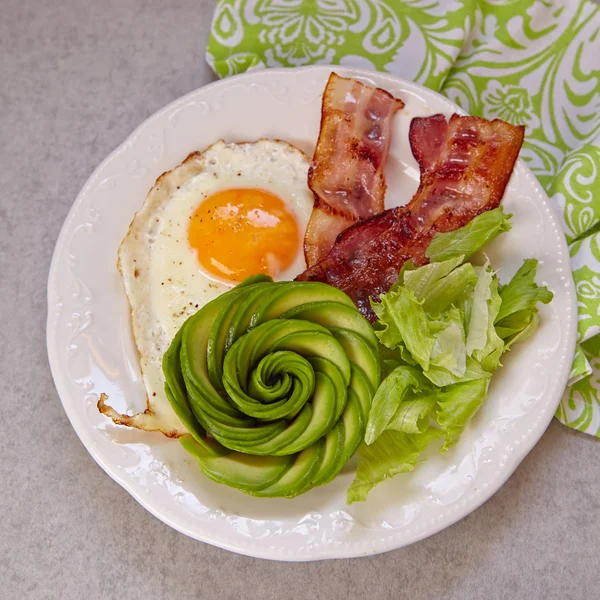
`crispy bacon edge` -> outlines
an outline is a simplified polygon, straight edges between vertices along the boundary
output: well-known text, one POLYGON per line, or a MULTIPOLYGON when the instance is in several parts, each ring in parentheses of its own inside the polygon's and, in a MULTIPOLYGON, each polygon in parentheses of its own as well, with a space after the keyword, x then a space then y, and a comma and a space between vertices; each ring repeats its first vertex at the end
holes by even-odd
POLYGON ((338 234, 362 218, 379 213, 384 209, 384 198, 386 187, 383 171, 389 150, 392 120, 397 111, 404 107, 404 102, 383 89, 368 86, 354 79, 344 78, 332 73, 329 78, 323 95, 320 131, 312 164, 309 170, 308 183, 315 199, 312 213, 305 233, 304 250, 306 262, 309 267, 325 257, 333 245, 338 234), (328 181, 334 178, 335 169, 343 168, 348 164, 355 166, 351 176, 347 176, 346 189, 340 187, 339 192, 345 192, 350 201, 345 205, 335 205, 326 198, 328 181), (342 97, 347 101, 347 95, 358 100, 359 110, 355 112, 346 110, 342 97), (365 176, 370 178, 365 188, 365 176), (346 143, 340 136, 349 138, 346 143))
POLYGON ((331 250, 323 260, 297 277, 297 280, 321 281, 339 288, 349 295, 366 318, 373 322, 377 319, 370 305, 370 297, 375 301, 393 285, 403 264, 409 259, 419 266, 428 262, 425 252, 435 233, 455 230, 465 225, 476 216, 499 205, 511 175, 523 141, 524 128, 498 120, 490 121, 476 117, 452 116, 449 123, 443 115, 435 115, 431 117, 412 119, 409 137, 412 150, 421 170, 420 186, 407 207, 394 208, 355 224, 340 234, 331 250), (465 185, 478 179, 480 196, 487 194, 487 199, 477 202, 463 195, 447 199, 436 187, 446 182, 447 191, 461 183, 465 185), (443 198, 430 206, 427 201, 443 198), (492 132, 488 140, 479 136, 492 132), (455 152, 451 160, 447 160, 451 149, 455 152))

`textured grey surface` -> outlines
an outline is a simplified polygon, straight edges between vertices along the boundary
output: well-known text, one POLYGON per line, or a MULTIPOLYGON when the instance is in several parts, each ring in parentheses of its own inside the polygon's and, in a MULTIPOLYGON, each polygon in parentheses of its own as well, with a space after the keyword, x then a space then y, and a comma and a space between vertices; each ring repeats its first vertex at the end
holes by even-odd
POLYGON ((67 211, 93 168, 140 123, 163 105, 213 78, 202 60, 213 3, 208 0, 81 0, 45 1, 3 0, 0 15, 0 376, 3 414, 0 423, 0 599, 104 599, 197 598, 318 599, 378 598, 593 599, 599 595, 600 485, 600 441, 568 430, 555 422, 510 480, 488 503, 458 524, 415 546, 372 558, 303 564, 281 564, 238 556, 186 538, 152 517, 95 464, 75 435, 63 411, 48 368, 45 345, 46 280, 53 247, 67 211))

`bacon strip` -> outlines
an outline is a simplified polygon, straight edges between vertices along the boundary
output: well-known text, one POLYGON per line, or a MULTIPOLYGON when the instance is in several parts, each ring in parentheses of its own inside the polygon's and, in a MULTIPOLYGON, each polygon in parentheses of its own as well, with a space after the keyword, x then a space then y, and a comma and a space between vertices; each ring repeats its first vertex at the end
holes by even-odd
POLYGON ((442 114, 424 118, 415 118, 411 123, 409 137, 412 151, 420 167, 421 175, 419 188, 407 206, 391 209, 357 223, 340 234, 326 258, 299 276, 298 280, 322 281, 339 288, 349 295, 363 314, 372 322, 376 319, 369 302, 370 297, 376 300, 391 287, 404 263, 411 259, 417 267, 428 262, 425 252, 435 233, 453 231, 463 226, 479 214, 499 206, 523 141, 524 129, 499 120, 489 121, 475 117, 452 116, 448 123, 442 114))
POLYGON ((383 211, 386 185, 383 172, 390 144, 392 117, 405 104, 384 90, 365 85, 355 80, 341 77, 332 72, 323 96, 321 126, 315 154, 309 172, 308 183, 315 196, 314 206, 305 236, 304 248, 307 265, 312 266, 325 257, 333 245, 338 234, 354 223, 383 211))

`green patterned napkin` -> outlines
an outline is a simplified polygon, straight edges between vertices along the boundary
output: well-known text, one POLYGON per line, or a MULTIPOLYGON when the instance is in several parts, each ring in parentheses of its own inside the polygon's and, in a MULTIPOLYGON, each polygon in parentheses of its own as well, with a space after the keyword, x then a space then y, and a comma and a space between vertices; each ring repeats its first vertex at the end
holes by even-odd
POLYGON ((556 416, 570 427, 600 437, 600 241, 600 7, 587 0, 218 0, 207 51, 207 61, 221 78, 253 68, 300 66, 310 64, 336 64, 391 72, 438 90, 472 114, 527 125, 527 137, 521 156, 537 176, 562 215, 565 234, 570 245, 573 272, 579 300, 579 344, 570 381, 556 416))

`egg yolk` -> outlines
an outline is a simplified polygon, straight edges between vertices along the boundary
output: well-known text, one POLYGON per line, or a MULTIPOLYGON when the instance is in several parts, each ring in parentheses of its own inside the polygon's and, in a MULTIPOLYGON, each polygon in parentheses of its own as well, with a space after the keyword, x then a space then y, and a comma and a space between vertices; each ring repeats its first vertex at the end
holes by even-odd
POLYGON ((238 282, 250 275, 260 273, 276 276, 292 265, 298 251, 299 243, 299 230, 296 220, 279 197, 263 189, 238 188, 220 191, 206 198, 198 208, 191 219, 188 235, 190 246, 196 250, 199 262, 205 271, 222 279, 238 282))

